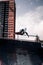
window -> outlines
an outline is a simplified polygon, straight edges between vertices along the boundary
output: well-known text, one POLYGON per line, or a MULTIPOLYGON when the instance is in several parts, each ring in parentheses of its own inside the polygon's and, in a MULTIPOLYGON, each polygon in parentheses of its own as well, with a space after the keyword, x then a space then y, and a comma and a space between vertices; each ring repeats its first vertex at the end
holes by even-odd
POLYGON ((4 33, 6 29, 7 32, 8 30, 8 16, 9 6, 9 2, 5 1, 7 2, 0 2, 0 33, 1 37, 5 37, 5 34, 7 38, 8 35, 4 33), (6 23, 7 23, 7 24, 6 25, 6 23), (1 26, 2 25, 4 26, 1 26))

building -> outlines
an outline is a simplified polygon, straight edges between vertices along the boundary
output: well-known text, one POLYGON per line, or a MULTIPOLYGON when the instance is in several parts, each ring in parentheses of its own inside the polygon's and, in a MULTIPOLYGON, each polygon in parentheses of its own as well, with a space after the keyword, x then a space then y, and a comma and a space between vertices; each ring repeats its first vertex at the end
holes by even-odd
POLYGON ((14 39, 15 37, 15 8, 16 10, 15 5, 15 0, 1 0, 0 3, 0 39, 2 37, 10 39, 14 39))

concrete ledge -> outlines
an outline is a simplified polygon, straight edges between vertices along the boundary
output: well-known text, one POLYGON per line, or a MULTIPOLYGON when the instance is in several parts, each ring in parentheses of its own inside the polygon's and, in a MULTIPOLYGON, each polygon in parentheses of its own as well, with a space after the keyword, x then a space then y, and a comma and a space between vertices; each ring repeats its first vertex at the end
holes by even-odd
POLYGON ((32 51, 36 51, 41 48, 41 43, 34 42, 28 41, 29 42, 25 41, 14 40, 6 39, 0 39, 0 50, 7 52, 8 52, 12 51, 10 52, 14 51, 15 48, 24 48, 32 51))

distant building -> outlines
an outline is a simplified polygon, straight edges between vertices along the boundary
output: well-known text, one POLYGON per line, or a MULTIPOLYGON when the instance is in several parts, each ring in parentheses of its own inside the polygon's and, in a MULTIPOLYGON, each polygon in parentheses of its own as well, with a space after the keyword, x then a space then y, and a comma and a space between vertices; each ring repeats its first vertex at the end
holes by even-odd
POLYGON ((15 37, 15 33, 14 35, 15 31, 15 19, 16 15, 15 17, 16 12, 15 14, 16 10, 15 12, 16 9, 15 4, 15 0, 0 0, 0 37, 6 37, 4 38, 14 39, 15 37))

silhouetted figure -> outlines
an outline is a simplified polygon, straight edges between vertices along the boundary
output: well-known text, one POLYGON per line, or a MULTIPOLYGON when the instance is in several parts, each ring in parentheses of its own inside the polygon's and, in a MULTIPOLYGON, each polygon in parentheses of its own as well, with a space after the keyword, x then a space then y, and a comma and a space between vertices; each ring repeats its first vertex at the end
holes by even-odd
POLYGON ((21 29, 20 32, 21 35, 24 35, 25 31, 24 29, 21 29))
POLYGON ((20 32, 17 32, 14 34, 23 35, 25 34, 29 37, 28 33, 24 30, 26 29, 21 29, 20 32))
POLYGON ((40 36, 36 35, 36 42, 37 42, 41 41, 39 39, 39 37, 40 36))

